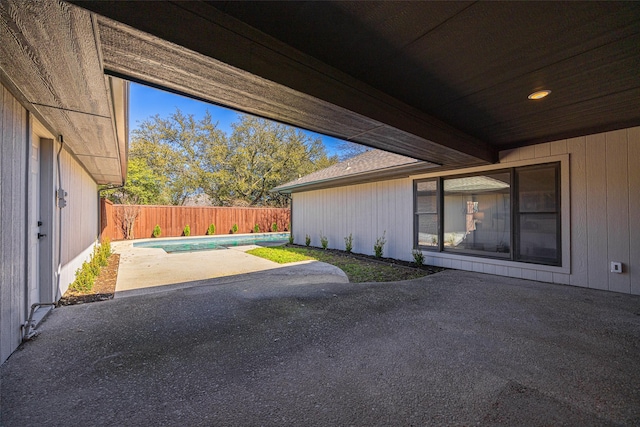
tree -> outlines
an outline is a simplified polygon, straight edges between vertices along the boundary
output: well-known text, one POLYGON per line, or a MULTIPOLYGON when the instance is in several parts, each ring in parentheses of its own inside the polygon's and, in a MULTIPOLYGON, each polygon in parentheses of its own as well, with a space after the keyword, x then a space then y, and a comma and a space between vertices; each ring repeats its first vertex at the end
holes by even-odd
POLYGON ((225 135, 211 121, 211 117, 208 112, 200 122, 196 121, 192 115, 184 115, 178 109, 168 119, 164 119, 157 115, 148 120, 143 121, 139 128, 132 132, 132 142, 130 152, 130 159, 143 159, 156 176, 160 177, 160 184, 162 189, 159 199, 163 204, 183 205, 188 197, 199 193, 200 163, 201 154, 197 150, 204 144, 204 140, 218 138, 225 135))
POLYGON ((288 197, 269 191, 274 187, 330 165, 337 162, 337 157, 328 157, 321 140, 311 138, 303 132, 291 127, 248 115, 242 115, 239 122, 232 125, 233 130, 226 147, 221 147, 211 143, 200 151, 206 155, 202 185, 203 191, 220 205, 234 205, 257 206, 261 205, 282 206, 288 205, 288 197))
POLYGON ((163 178, 156 175, 153 170, 149 167, 144 159, 138 158, 129 159, 127 177, 124 187, 114 189, 103 192, 108 199, 117 204, 158 204, 160 201, 160 196, 162 189, 160 184, 163 178))
POLYGON ((230 137, 216 127, 209 112, 197 122, 192 115, 184 115, 178 109, 166 120, 157 115, 142 122, 139 128, 133 131, 129 159, 129 177, 123 190, 111 190, 109 196, 115 203, 183 205, 189 197, 205 193, 216 206, 286 206, 289 202, 289 197, 270 192, 272 188, 337 162, 337 156, 329 157, 320 139, 313 139, 303 132, 284 125, 247 115, 241 115, 239 121, 232 125, 232 133, 230 137))
POLYGON ((340 161, 343 161, 361 154, 368 151, 372 150, 372 148, 349 141, 341 141, 338 145, 338 149, 341 152, 340 157, 340 161))

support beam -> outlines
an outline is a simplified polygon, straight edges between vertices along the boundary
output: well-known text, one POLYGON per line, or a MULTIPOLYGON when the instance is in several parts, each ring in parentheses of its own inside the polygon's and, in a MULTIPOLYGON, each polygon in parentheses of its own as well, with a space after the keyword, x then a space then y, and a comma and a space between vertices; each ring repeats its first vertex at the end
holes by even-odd
MULTIPOLYGON (((354 120, 361 121, 363 125, 350 130, 313 124, 313 117, 302 118, 317 111, 296 106, 300 117, 282 117, 270 110, 263 111, 261 106, 226 105, 286 123, 440 164, 463 164, 497 162, 497 151, 489 144, 464 133, 429 115, 405 104, 285 44, 202 2, 95 2, 73 1, 73 3, 157 37, 155 47, 176 51, 178 46, 200 54, 199 60, 209 58, 270 83, 272 92, 278 88, 286 88, 300 99, 313 100, 325 110, 329 108, 330 115, 347 114, 354 120), (165 41, 166 45, 160 46, 159 40, 165 41)), ((108 38, 101 36, 105 54, 105 68, 117 74, 123 71, 116 69, 118 60, 108 38)), ((194 96, 188 88, 179 88, 170 78, 161 83, 157 77, 152 84, 194 96)), ((124 74, 146 82, 145 69, 137 69, 133 63, 124 74)), ((167 61, 159 66, 165 66, 179 73, 184 69, 184 62, 174 63, 167 61)), ((128 46, 140 54, 146 53, 146 47, 130 42, 128 46)), ((121 31, 128 31, 101 20, 102 26, 121 31)), ((213 102, 219 102, 212 93, 199 96, 213 102)), ((283 99, 283 105, 293 109, 288 99, 283 99)), ((150 58, 139 58, 141 62, 150 58)))

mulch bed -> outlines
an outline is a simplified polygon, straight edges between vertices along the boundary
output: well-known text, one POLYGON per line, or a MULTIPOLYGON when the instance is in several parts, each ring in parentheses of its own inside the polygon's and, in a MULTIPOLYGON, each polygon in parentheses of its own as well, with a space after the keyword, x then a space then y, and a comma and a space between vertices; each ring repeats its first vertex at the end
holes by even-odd
POLYGON ((109 258, 107 266, 102 268, 98 277, 97 277, 92 290, 88 293, 82 293, 70 290, 67 291, 58 303, 58 306, 79 304, 93 302, 109 300, 113 298, 115 292, 117 277, 120 255, 114 253, 109 258))

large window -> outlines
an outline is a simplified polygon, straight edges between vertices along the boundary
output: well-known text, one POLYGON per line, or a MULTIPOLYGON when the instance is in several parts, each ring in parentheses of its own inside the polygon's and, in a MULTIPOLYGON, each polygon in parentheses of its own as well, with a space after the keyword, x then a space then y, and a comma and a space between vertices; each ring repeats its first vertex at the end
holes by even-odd
POLYGON ((560 203, 558 187, 559 168, 557 164, 521 168, 515 169, 515 176, 518 188, 518 206, 516 244, 518 251, 518 259, 528 261, 546 264, 559 264, 560 232, 560 203))
POLYGON ((511 177, 510 171, 458 178, 444 179, 444 249, 449 251, 475 253, 500 257, 509 257, 511 245, 510 216, 511 209, 510 204, 511 177))
POLYGON ((437 194, 438 184, 436 179, 430 180, 417 181, 414 186, 415 202, 415 213, 416 245, 420 247, 438 247, 439 241, 439 231, 438 200, 437 194))
POLYGON ((415 247, 432 250, 560 266, 560 232, 559 163, 515 168, 469 175, 414 181, 415 204, 415 247))

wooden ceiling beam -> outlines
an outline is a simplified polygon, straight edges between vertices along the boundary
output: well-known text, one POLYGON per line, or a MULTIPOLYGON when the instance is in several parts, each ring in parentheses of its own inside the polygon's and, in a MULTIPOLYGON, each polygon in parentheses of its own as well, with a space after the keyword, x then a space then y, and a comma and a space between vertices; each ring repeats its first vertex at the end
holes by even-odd
MULTIPOLYGON (((464 163, 475 162, 496 162, 498 157, 496 148, 484 141, 479 140, 439 120, 353 78, 279 41, 212 7, 200 2, 155 2, 71 1, 73 3, 114 20, 131 26, 139 30, 244 71, 253 75, 353 113, 376 123, 374 127, 382 124, 391 129, 418 137, 425 142, 423 147, 408 147, 402 154, 437 163, 451 163, 451 150, 460 153, 464 163)), ((333 132, 316 128, 311 124, 287 122, 292 125, 344 137, 338 128, 333 132)), ((259 112, 255 114, 288 123, 280 118, 259 112)), ((355 142, 360 142, 355 133, 345 137, 355 142)), ((369 140, 364 143, 374 146, 379 142, 369 140)), ((181 64, 171 64, 178 69, 181 64)), ((378 148, 386 149, 381 144, 378 148)))

